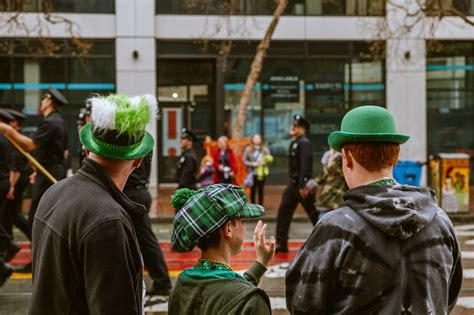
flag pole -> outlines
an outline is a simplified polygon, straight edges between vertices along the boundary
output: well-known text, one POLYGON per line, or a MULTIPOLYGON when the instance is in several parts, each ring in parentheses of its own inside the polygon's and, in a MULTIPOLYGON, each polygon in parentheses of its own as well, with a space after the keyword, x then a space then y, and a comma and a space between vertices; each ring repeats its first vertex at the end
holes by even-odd
POLYGON ((54 184, 58 182, 38 161, 30 154, 23 149, 20 145, 9 136, 5 134, 5 136, 15 147, 15 148, 19 150, 21 154, 23 154, 32 164, 32 165, 51 181, 54 184))

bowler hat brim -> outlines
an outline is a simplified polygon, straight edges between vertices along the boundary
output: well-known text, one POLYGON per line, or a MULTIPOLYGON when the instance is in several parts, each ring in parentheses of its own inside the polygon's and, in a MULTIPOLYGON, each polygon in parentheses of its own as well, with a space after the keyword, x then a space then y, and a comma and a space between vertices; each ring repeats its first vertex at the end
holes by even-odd
POLYGON ((328 138, 328 143, 330 147, 339 152, 341 151, 341 147, 343 143, 366 142, 383 142, 403 144, 410 138, 408 135, 406 135, 395 133, 380 133, 376 134, 372 133, 368 134, 362 133, 354 133, 339 131, 335 131, 330 134, 328 138))

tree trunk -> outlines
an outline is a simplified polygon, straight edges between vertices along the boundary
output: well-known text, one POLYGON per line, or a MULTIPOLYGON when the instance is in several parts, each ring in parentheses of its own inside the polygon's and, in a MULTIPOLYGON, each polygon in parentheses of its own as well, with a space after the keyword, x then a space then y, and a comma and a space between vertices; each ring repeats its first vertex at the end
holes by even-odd
POLYGON ((280 17, 283 13, 289 0, 279 0, 273 15, 273 18, 268 28, 264 37, 258 46, 255 57, 251 65, 250 72, 248 76, 244 90, 240 100, 236 122, 232 134, 232 139, 238 139, 241 137, 242 129, 245 123, 250 99, 255 84, 258 80, 262 69, 264 59, 267 51, 270 46, 271 38, 276 28, 280 17))

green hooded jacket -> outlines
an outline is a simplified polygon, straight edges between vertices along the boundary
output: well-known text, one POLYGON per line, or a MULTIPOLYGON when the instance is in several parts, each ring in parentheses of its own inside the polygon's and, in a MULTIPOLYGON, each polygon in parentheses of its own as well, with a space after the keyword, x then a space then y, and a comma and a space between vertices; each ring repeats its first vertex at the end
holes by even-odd
POLYGON ((263 265, 255 261, 250 268, 243 276, 233 271, 202 271, 191 268, 185 269, 178 278, 175 286, 170 296, 168 313, 175 315, 240 315, 251 314, 260 315, 271 314, 271 308, 269 298, 265 292, 257 286, 266 269, 263 265))

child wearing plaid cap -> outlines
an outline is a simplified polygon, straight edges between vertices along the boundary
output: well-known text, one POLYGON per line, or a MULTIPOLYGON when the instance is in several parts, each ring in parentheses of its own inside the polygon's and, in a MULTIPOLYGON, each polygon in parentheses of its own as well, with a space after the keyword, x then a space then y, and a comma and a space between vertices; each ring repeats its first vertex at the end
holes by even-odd
POLYGON ((173 223, 173 232, 171 242, 173 249, 179 252, 191 251, 196 245, 201 249, 201 258, 195 266, 184 270, 179 276, 170 297, 168 313, 174 314, 271 314, 271 308, 269 299, 266 293, 257 286, 268 265, 274 254, 275 248, 275 241, 272 235, 268 241, 265 237, 266 225, 259 220, 253 235, 257 259, 243 276, 233 271, 230 265, 231 256, 235 255, 241 251, 245 236, 244 219, 259 217, 264 214, 264 208, 258 205, 249 204, 243 188, 229 184, 217 184, 195 191, 187 189, 179 189, 173 197, 172 204, 178 211, 173 223))

